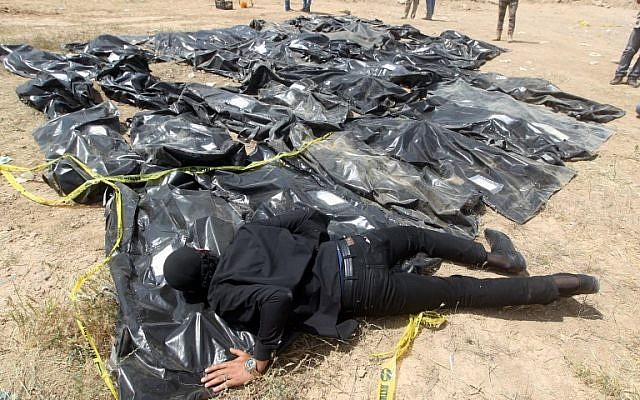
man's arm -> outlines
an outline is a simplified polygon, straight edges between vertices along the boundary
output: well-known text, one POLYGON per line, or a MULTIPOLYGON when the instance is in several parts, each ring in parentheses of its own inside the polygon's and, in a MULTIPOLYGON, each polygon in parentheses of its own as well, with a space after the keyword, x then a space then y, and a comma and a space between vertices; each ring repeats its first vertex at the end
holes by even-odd
MULTIPOLYGON (((263 375, 268 369, 275 353, 281 341, 292 307, 292 293, 288 290, 281 288, 277 288, 266 293, 261 293, 256 299, 260 308, 260 322, 253 357, 256 361, 256 370, 263 375)), ((211 387, 217 392, 233 387, 243 385, 255 378, 245 367, 245 363, 251 358, 250 354, 237 349, 230 349, 231 353, 237 356, 234 360, 228 361, 217 365, 213 365, 205 370, 205 376, 200 380, 207 387, 211 387)))
MULTIPOLYGON (((254 351, 254 358, 258 361, 270 362, 273 358, 277 349, 280 344, 287 322, 291 313, 293 294, 288 290, 281 288, 273 292, 261 302, 260 311, 260 324, 254 351)), ((266 371, 258 371, 262 373, 266 371)))

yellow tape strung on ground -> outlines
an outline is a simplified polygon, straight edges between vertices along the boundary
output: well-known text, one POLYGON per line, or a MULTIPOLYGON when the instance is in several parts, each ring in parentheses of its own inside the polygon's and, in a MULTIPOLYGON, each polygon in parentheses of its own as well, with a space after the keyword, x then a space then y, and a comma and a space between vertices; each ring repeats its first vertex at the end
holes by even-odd
POLYGON ((409 321, 401 338, 396 344, 393 350, 382 353, 372 354, 372 357, 379 358, 390 358, 383 363, 379 378, 377 394, 376 400, 390 400, 394 398, 396 387, 397 374, 396 373, 398 359, 403 356, 419 333, 422 326, 425 325, 431 328, 439 328, 447 319, 445 316, 433 311, 426 311, 414 316, 410 316, 409 321))
MULTIPOLYGON (((93 178, 105 182, 134 183, 140 183, 162 178, 174 172, 180 172, 192 174, 200 174, 218 171, 236 171, 240 172, 259 168, 266 165, 282 159, 295 157, 307 150, 309 147, 328 138, 334 132, 330 132, 322 136, 304 143, 298 148, 292 151, 279 153, 270 158, 259 161, 255 161, 245 166, 225 166, 203 167, 182 167, 169 169, 152 173, 144 174, 109 176, 103 176, 98 174, 82 162, 72 155, 68 154, 62 156, 54 160, 32 167, 21 167, 8 164, 0 164, 0 172, 8 172, 36 172, 41 171, 65 159, 71 160, 93 178)), ((88 183, 92 181, 86 181, 84 188, 86 188, 100 182, 88 183)), ((65 202, 69 202, 71 194, 64 197, 65 202)))
MULTIPOLYGON (((115 254, 122 240, 124 229, 122 198, 121 192, 115 183, 139 183, 159 179, 175 172, 181 172, 195 175, 217 171, 244 171, 256 169, 284 158, 296 157, 312 145, 328 138, 333 133, 329 132, 323 136, 302 144, 299 148, 292 151, 279 153, 272 157, 264 160, 253 162, 246 166, 194 167, 175 168, 148 174, 109 176, 99 175, 85 164, 72 155, 65 155, 34 167, 22 167, 0 163, 0 172, 14 189, 27 198, 42 205, 55 206, 69 205, 81 194, 90 187, 101 183, 110 186, 114 191, 117 222, 117 238, 105 259, 93 266, 76 280, 70 295, 75 310, 77 306, 78 294, 86 281, 93 275, 106 266, 115 254), (13 172, 39 172, 65 159, 71 160, 91 177, 70 193, 58 199, 48 199, 28 191, 14 176, 13 172)), ((118 394, 107 368, 99 352, 94 339, 88 330, 77 309, 74 317, 81 333, 93 351, 93 359, 101 377, 113 396, 117 400, 118 394)))

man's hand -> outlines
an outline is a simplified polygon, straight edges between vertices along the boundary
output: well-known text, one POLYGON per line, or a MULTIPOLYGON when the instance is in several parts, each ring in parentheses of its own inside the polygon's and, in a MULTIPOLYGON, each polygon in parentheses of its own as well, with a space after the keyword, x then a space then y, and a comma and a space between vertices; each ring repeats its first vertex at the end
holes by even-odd
POLYGON ((206 388, 213 387, 213 392, 219 392, 231 388, 246 384, 254 378, 245 368, 245 363, 251 356, 251 355, 239 349, 231 348, 229 352, 238 357, 233 360, 227 361, 217 365, 213 365, 205 369, 205 375, 201 380, 206 388))

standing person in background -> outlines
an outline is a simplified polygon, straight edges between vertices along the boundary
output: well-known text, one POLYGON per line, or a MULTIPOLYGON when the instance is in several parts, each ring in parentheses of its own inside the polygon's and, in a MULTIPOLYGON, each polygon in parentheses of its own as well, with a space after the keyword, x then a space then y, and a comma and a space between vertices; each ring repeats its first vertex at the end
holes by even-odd
POLYGON ((406 4, 404 8, 404 17, 401 18, 406 20, 409 15, 409 11, 411 8, 411 18, 415 18, 416 16, 416 10, 418 9, 418 5, 420 2, 420 0, 407 0, 406 4))
MULTIPOLYGON (((622 54, 614 77, 610 82, 611 85, 621 84, 629 69, 633 58, 640 48, 640 12, 638 12, 634 26, 630 35, 626 46, 622 54)), ((627 84, 635 88, 640 87, 638 80, 640 77, 640 58, 638 58, 629 73, 627 79, 627 84)), ((640 4, 640 0, 636 0, 638 4, 640 4)))
MULTIPOLYGON (((303 0, 303 6, 301 10, 301 11, 305 12, 310 13, 311 0, 303 0)), ((290 0, 285 0, 284 3, 284 7, 287 12, 292 10, 290 4, 290 0)))
POLYGON ((419 2, 419 0, 406 0, 405 12, 404 17, 401 18, 405 19, 408 18, 409 12, 411 8, 411 18, 414 19, 416 14, 417 9, 419 2))
POLYGON ((518 0, 499 0, 499 9, 497 27, 495 41, 500 41, 502 33, 504 19, 507 7, 509 8, 509 14, 508 39, 509 42, 513 41, 513 36, 515 25, 517 6, 518 8, 518 0))
MULTIPOLYGON (((311 0, 302 0, 302 10, 299 11, 307 12, 311 12, 311 0)), ((291 0, 284 0, 284 10, 287 11, 291 11, 291 0)))
POLYGON ((422 19, 431 20, 435 10, 435 0, 426 0, 426 17, 422 19))

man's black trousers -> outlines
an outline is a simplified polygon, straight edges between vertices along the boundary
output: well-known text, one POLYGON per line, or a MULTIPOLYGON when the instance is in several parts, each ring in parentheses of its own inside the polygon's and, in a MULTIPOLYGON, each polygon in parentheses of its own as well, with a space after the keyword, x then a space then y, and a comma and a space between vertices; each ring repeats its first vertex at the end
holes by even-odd
POLYGON ((435 257, 470 266, 480 266, 486 261, 487 255, 482 245, 473 241, 434 231, 412 227, 393 227, 368 232, 351 238, 349 249, 353 266, 353 282, 343 294, 341 300, 343 313, 358 316, 379 316, 412 313, 440 308, 454 308, 461 307, 476 308, 531 304, 547 304, 559 298, 558 290, 551 278, 546 276, 481 279, 463 276, 438 277, 390 271, 392 267, 420 252, 435 257))

